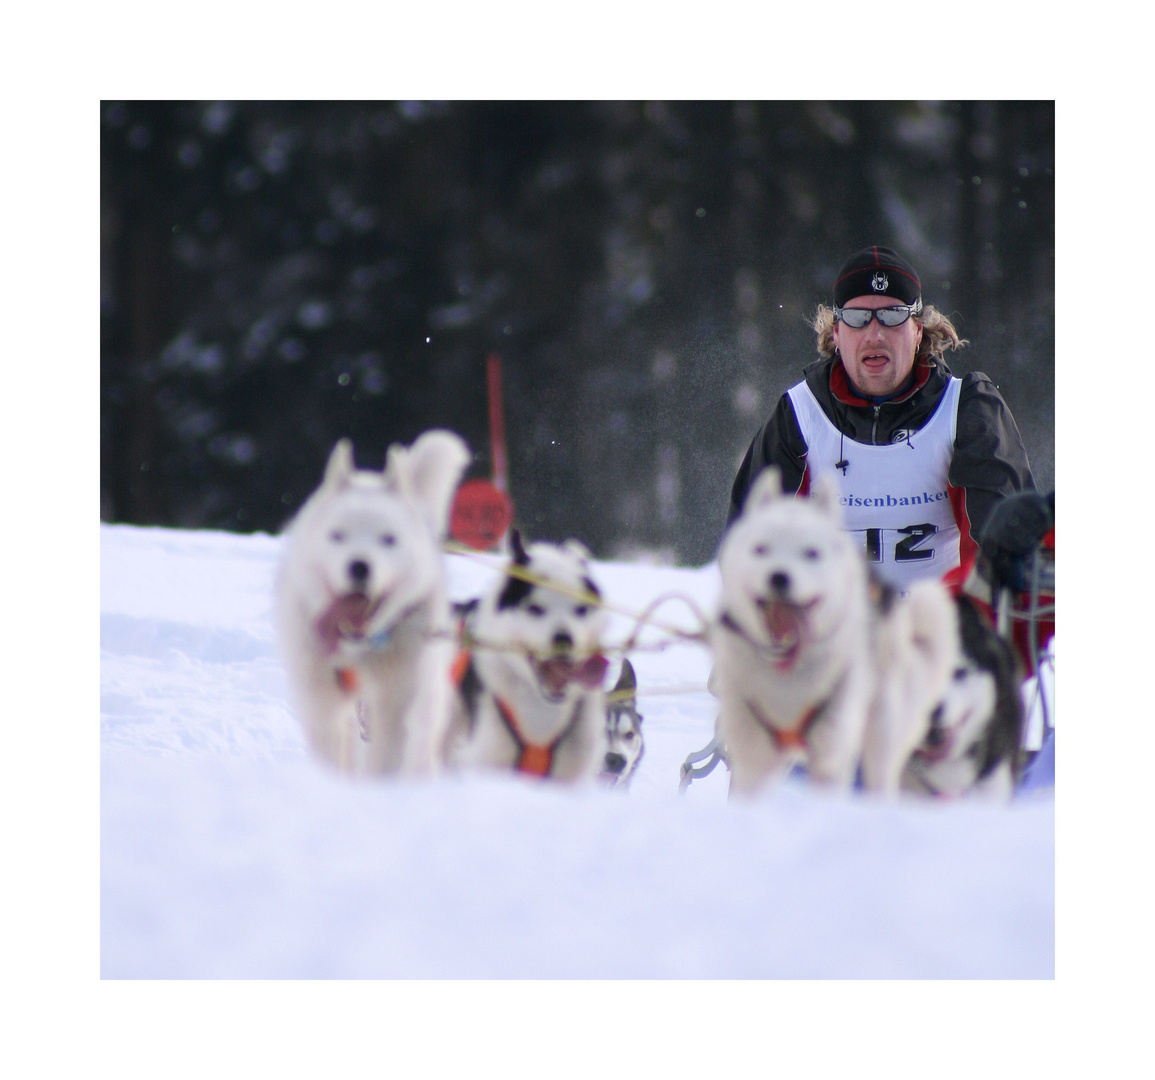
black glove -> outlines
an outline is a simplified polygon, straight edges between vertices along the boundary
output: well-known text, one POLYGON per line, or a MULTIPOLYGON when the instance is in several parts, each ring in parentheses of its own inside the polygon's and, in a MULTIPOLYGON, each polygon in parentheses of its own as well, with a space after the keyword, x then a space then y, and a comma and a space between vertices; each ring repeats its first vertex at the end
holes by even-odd
POLYGON ((1054 527, 1054 490, 1048 496, 1032 491, 1025 491, 1007 497, 996 505, 979 540, 980 550, 989 561, 995 587, 1006 587, 1018 593, 1027 590, 1026 569, 1026 558, 1037 548, 1045 534, 1054 527))

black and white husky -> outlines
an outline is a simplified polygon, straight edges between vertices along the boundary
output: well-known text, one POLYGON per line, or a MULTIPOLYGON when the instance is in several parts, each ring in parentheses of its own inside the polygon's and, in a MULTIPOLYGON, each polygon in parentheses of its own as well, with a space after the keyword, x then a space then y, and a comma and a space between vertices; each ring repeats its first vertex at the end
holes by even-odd
POLYGON ((600 591, 591 576, 588 551, 574 539, 561 544, 535 543, 525 547, 517 530, 511 531, 512 558, 495 586, 470 608, 463 621, 464 648, 453 668, 460 706, 446 754, 451 763, 462 768, 487 767, 570 781, 592 779, 597 773, 604 744, 605 704, 603 685, 607 662, 602 653, 607 616, 600 603, 600 591))
POLYGON ((636 675, 629 660, 624 658, 618 681, 607 699, 605 752, 602 757, 599 779, 604 785, 628 787, 644 754, 644 742, 642 730, 642 715, 636 711, 636 675))
POLYGON ((996 633, 990 622, 967 596, 957 597, 957 634, 951 678, 927 718, 926 732, 902 773, 902 790, 946 799, 968 794, 1009 799, 1018 775, 1023 711, 1019 688, 1021 673, 1013 648, 996 633))
POLYGON ((355 469, 351 442, 342 439, 331 452, 321 485, 308 499, 288 528, 276 582, 277 628, 295 708, 314 754, 345 772, 436 772, 453 702, 447 673, 455 651, 441 545, 453 493, 470 456, 462 439, 448 431, 430 431, 418 438, 411 447, 391 446, 383 472, 355 469))

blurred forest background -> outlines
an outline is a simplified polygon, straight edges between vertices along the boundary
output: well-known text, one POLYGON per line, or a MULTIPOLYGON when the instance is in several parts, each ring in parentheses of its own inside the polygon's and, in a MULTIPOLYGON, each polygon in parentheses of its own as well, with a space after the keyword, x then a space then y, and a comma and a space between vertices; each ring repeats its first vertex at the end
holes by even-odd
POLYGON ((566 102, 103 102, 101 108, 101 514, 106 521, 243 531, 278 531, 319 481, 328 452, 339 436, 352 436, 359 466, 381 468, 386 447, 436 425, 457 430, 474 450, 473 477, 491 475, 484 364, 490 352, 502 357, 510 490, 519 526, 531 539, 581 538, 600 558, 650 558, 698 566, 715 555, 737 462, 777 399, 816 355, 808 318, 830 296, 834 272, 845 257, 870 242, 896 246, 921 272, 924 298, 948 313, 971 345, 947 357, 954 373, 983 369, 995 380, 1016 416, 1041 490, 1054 487, 1054 102, 566 102))

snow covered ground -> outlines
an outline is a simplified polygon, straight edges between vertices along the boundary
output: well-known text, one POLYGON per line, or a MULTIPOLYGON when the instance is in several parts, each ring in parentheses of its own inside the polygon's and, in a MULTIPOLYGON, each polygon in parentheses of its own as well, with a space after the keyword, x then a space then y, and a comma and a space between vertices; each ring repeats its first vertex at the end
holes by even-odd
MULTIPOLYGON (((704 688, 710 655, 695 643, 635 653, 648 746, 631 792, 565 790, 510 776, 456 776, 429 782, 355 781, 332 774, 309 757, 289 706, 270 616, 272 580, 280 545, 275 537, 101 526, 100 973, 103 979, 1052 979, 1055 971, 1055 813, 1050 789, 1002 806, 908 802, 884 807, 855 796, 829 797, 795 783, 750 806, 728 804, 724 768, 677 794, 678 764, 711 737, 715 708, 704 688)), ((676 591, 709 610, 717 572, 598 563, 597 577, 611 605, 635 613, 657 595, 676 591)), ((490 577, 492 560, 447 556, 453 597, 474 596, 490 577)), ((670 601, 660 617, 690 627, 690 606, 670 601)), ((620 613, 613 632, 622 641, 633 624, 620 613)))

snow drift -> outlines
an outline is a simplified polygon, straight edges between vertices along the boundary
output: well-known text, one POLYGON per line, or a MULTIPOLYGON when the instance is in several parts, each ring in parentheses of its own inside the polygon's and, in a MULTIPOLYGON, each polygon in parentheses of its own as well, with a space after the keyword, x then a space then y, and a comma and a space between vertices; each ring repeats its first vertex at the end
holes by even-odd
MULTIPOLYGON (((881 805, 857 795, 828 796, 794 782, 754 804, 728 804, 724 768, 677 794, 679 763, 712 735, 716 708, 705 688, 711 657, 694 642, 657 648, 666 636, 649 631, 633 658, 647 743, 645 757, 629 794, 597 788, 575 791, 510 776, 451 776, 426 783, 341 778, 309 757, 290 707, 271 620, 272 581, 281 542, 276 537, 101 526, 101 975, 106 978, 1053 978, 1055 949, 1054 803, 1051 790, 1028 793, 1008 806, 914 802, 881 805)), ((614 640, 625 640, 636 614, 658 595, 677 593, 709 611, 717 588, 716 570, 599 563, 595 574, 614 613, 614 640)), ((494 558, 447 557, 453 598, 476 595, 493 572, 494 558)), ((662 621, 694 626, 690 604, 671 601, 659 610, 662 621)))

